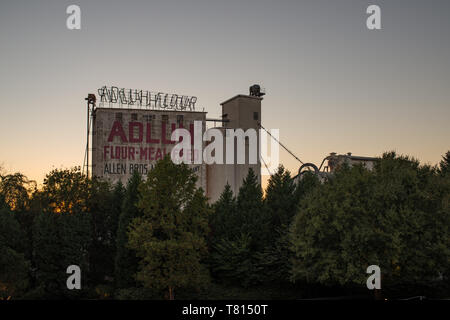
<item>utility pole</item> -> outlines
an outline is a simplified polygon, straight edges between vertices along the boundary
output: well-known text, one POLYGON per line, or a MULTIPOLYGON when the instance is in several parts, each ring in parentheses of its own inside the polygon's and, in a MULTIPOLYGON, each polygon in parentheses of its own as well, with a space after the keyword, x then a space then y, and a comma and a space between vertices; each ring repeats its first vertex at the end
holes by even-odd
POLYGON ((91 110, 93 111, 95 107, 96 102, 96 98, 95 94, 88 94, 88 97, 84 99, 87 101, 87 135, 86 140, 87 138, 86 144, 85 159, 86 173, 87 179, 89 176, 89 146, 90 126, 90 122, 91 110))

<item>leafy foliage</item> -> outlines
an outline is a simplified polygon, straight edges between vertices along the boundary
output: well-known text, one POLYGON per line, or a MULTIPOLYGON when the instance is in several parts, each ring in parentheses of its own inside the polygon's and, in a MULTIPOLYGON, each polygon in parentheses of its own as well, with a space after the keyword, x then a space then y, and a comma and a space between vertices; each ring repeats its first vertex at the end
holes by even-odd
MULTIPOLYGON (((265 203, 266 205, 270 223, 270 228, 269 235, 275 236, 275 233, 278 229, 291 223, 292 218, 296 213, 298 200, 296 196, 296 187, 291 177, 290 172, 285 170, 284 166, 280 166, 275 174, 272 175, 269 180, 266 191, 265 203)), ((270 240, 271 241, 275 240, 273 236, 270 240)))
POLYGON ((442 175, 446 175, 450 174, 450 151, 447 151, 447 152, 442 158, 439 165, 439 170, 442 175))
POLYGON ((15 174, 0 175, 0 193, 2 196, 4 202, 8 205, 11 210, 16 211, 25 211, 29 207, 30 197, 31 193, 36 189, 36 183, 27 179, 23 174, 19 173, 13 173, 15 174))
POLYGON ((90 182, 81 172, 79 167, 73 167, 75 168, 62 170, 57 169, 53 170, 46 176, 42 190, 35 196, 40 198, 41 208, 46 211, 57 213, 66 212, 64 213, 83 212, 87 212, 88 208, 87 202, 89 197, 90 185, 89 187, 90 182))
POLYGON ((246 288, 258 281, 258 266, 255 253, 251 248, 252 238, 247 234, 241 234, 241 235, 232 239, 222 238, 215 244, 211 256, 212 271, 214 271, 214 275, 223 282, 229 284, 241 286, 246 288))
POLYGON ((135 251, 128 247, 128 229, 130 224, 133 219, 142 216, 142 210, 137 207, 139 196, 138 188, 142 182, 141 176, 136 171, 129 180, 125 191, 118 225, 116 242, 117 250, 115 261, 115 277, 116 287, 121 288, 127 288, 136 286, 135 276, 138 270, 138 260, 135 251))
POLYGON ((300 297, 323 296, 330 292, 361 288, 366 293, 367 266, 375 263, 381 267, 383 292, 405 296, 429 294, 447 298, 450 291, 450 194, 450 150, 436 167, 421 164, 415 159, 390 153, 384 154, 371 172, 360 166, 342 167, 324 180, 319 181, 313 174, 305 173, 296 182, 282 166, 270 179, 264 197, 256 175, 251 169, 238 193, 234 194, 227 184, 219 200, 211 208, 201 189, 196 188, 196 176, 186 165, 174 165, 168 157, 159 162, 144 181, 137 173, 128 182, 126 188, 82 175, 79 168, 50 171, 40 189, 20 173, 6 174, 0 167, 0 298, 27 299, 93 298, 144 299, 174 298, 189 299, 300 297), (73 264, 81 266, 82 291, 66 289, 67 267, 73 264))
POLYGON ((29 266, 29 261, 26 260, 24 255, 25 245, 25 234, 21 229, 19 224, 14 217, 12 212, 4 207, 0 209, 0 298, 4 298, 20 296, 27 288, 29 283, 29 278, 28 274, 29 266))
MULTIPOLYGON (((66 213, 55 214, 50 212, 43 212, 36 217, 33 241, 34 260, 36 269, 36 285, 40 288, 44 298, 71 297, 75 297, 83 294, 77 290, 71 291, 67 290, 66 285, 67 276, 66 271, 67 267, 71 265, 78 265, 84 274, 89 271, 89 248, 91 239, 91 216, 86 213, 74 213, 70 214, 66 213)), ((87 284, 82 276, 82 288, 87 284)))
POLYGON ((385 153, 371 173, 361 166, 344 167, 322 186, 306 196, 292 225, 290 234, 292 247, 295 253, 292 269, 292 280, 313 283, 349 285, 353 284, 364 285, 366 276, 364 272, 369 265, 375 264, 380 266, 385 286, 408 284, 427 284, 447 273, 450 259, 449 242, 449 232, 448 181, 442 181, 431 167, 419 165, 416 160, 397 156, 393 153, 385 153))
POLYGON ((212 227, 214 231, 211 251, 210 260, 211 269, 216 278, 225 283, 234 285, 238 283, 245 287, 256 284, 263 281, 261 272, 259 270, 258 254, 265 246, 267 242, 268 228, 268 221, 262 197, 262 191, 255 174, 252 169, 249 169, 248 174, 241 187, 236 201, 233 196, 230 188, 227 185, 220 198, 214 205, 215 211, 212 221, 212 227))
POLYGON ((236 199, 233 193, 229 184, 227 183, 222 193, 219 198, 213 206, 213 212, 210 217, 211 237, 211 244, 213 245, 221 239, 232 239, 238 236, 236 233, 238 231, 237 224, 237 204, 236 199))
POLYGON ((209 232, 208 221, 209 209, 206 198, 203 194, 203 190, 195 188, 196 176, 185 164, 175 165, 168 156, 157 163, 153 170, 149 172, 147 179, 139 188, 141 195, 139 206, 143 211, 143 216, 133 219, 129 233, 129 247, 135 251, 140 259, 140 269, 136 278, 143 283, 145 287, 157 290, 166 290, 168 299, 173 299, 175 289, 181 287, 196 286, 201 287, 207 283, 209 277, 207 268, 202 262, 207 254, 206 236, 209 232))
POLYGON ((268 223, 267 216, 263 202, 263 196, 262 189, 253 170, 250 168, 247 176, 244 180, 239 192, 237 199, 237 223, 235 227, 240 231, 238 234, 248 234, 252 239, 250 246, 252 250, 258 250, 264 247, 267 242, 266 236, 268 229, 268 223))
POLYGON ((114 266, 116 255, 116 238, 119 218, 123 197, 123 186, 119 183, 113 188, 106 182, 94 178, 90 182, 90 190, 87 202, 88 212, 91 217, 92 239, 89 251, 90 263, 90 280, 96 283, 106 283, 111 282, 114 278, 115 270, 114 266))
POLYGON ((37 290, 42 297, 50 298, 79 296, 83 293, 67 290, 66 285, 67 276, 66 270, 69 265, 78 265, 84 274, 88 274, 89 268, 89 250, 93 238, 92 227, 92 215, 88 213, 89 193, 92 189, 89 180, 81 174, 78 167, 70 170, 54 170, 45 177, 43 189, 35 195, 43 211, 37 213, 34 222, 32 244, 33 250, 34 273, 37 290))

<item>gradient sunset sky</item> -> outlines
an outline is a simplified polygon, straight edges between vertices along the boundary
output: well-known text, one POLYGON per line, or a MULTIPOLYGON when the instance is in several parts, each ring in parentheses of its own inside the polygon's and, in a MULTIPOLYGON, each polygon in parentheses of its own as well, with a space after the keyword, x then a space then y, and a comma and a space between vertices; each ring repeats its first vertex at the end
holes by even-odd
MULTIPOLYGON (((239 93, 247 94, 249 85, 257 83, 265 87, 267 93, 262 102, 262 123, 267 128, 280 128, 280 140, 305 162, 318 163, 331 152, 370 156, 378 156, 388 149, 413 156, 425 163, 436 164, 450 147, 450 1, 376 0, 310 0, 252 1, 248 0, 160 1, 28 1, 17 0, 0 2, 0 162, 6 172, 21 172, 40 183, 51 169, 82 165, 86 139, 86 108, 84 98, 104 85, 198 96, 197 106, 208 111, 208 117, 219 117, 220 103, 239 93), (366 28, 366 8, 372 4, 380 5, 382 30, 371 31, 366 28), (67 30, 66 25, 66 8, 73 3, 81 7, 81 30, 67 30)), ((299 163, 281 149, 281 163, 292 171, 298 171, 299 163)))

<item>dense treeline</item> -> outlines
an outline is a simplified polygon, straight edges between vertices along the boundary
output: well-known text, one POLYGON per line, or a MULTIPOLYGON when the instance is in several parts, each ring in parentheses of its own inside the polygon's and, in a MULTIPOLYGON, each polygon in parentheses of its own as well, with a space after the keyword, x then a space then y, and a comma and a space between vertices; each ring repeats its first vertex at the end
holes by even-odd
POLYGON ((174 165, 168 157, 160 161, 144 180, 137 173, 124 185, 86 178, 77 168, 49 172, 41 188, 21 174, 0 174, 0 298, 25 299, 227 299, 231 298, 288 299, 371 294, 366 287, 366 267, 379 264, 382 274, 382 296, 387 297, 406 297, 416 295, 435 297, 450 297, 450 150, 438 166, 421 165, 417 160, 391 153, 384 154, 370 172, 361 166, 342 167, 322 182, 307 172, 296 183, 282 166, 271 176, 264 194, 254 172, 250 170, 238 194, 233 194, 228 184, 217 202, 209 205, 203 190, 196 187, 196 176, 186 165, 174 165), (82 290, 67 290, 68 265, 79 265, 82 273, 82 290))

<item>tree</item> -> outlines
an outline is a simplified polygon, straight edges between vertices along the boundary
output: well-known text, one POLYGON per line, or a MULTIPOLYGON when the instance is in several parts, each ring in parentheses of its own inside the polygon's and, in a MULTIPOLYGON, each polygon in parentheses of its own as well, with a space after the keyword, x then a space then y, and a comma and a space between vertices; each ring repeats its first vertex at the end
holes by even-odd
POLYGON ((286 171, 284 167, 280 165, 276 173, 271 176, 268 182, 266 191, 265 204, 267 208, 268 218, 270 222, 268 236, 269 234, 269 242, 274 241, 278 233, 283 232, 279 229, 281 228, 285 229, 290 223, 297 210, 297 200, 295 196, 296 188, 289 171, 286 171))
POLYGON ((88 213, 89 193, 91 189, 91 183, 86 177, 82 175, 78 167, 70 170, 54 170, 47 175, 44 181, 43 189, 35 194, 41 210, 34 219, 33 234, 33 258, 36 282, 36 295, 42 298, 55 298, 80 296, 84 291, 79 292, 78 290, 70 291, 66 289, 66 281, 67 277, 66 270, 69 265, 78 265, 82 271, 83 290, 86 286, 85 276, 89 274, 89 252, 92 236, 92 215, 88 213))
POLYGON ((13 173, 15 174, 0 175, 0 193, 4 200, 11 210, 18 212, 20 211, 24 211, 28 208, 31 194, 36 188, 36 183, 33 181, 27 179, 27 177, 20 173, 13 173))
POLYGON ((314 173, 307 171, 305 171, 297 181, 296 189, 295 194, 295 199, 298 205, 305 197, 309 193, 317 187, 321 185, 321 184, 318 178, 314 173))
POLYGON ((29 262, 25 257, 24 253, 26 244, 25 235, 19 224, 14 217, 12 212, 5 206, 0 204, 0 298, 17 297, 22 295, 27 288, 29 283, 29 278, 28 274, 29 266, 29 262))
POLYGON ((34 216, 33 207, 33 195, 36 191, 36 183, 20 173, 13 173, 15 174, 0 175, 0 197, 4 200, 0 200, 6 207, 14 213, 14 217, 19 223, 25 237, 23 238, 24 250, 21 252, 25 254, 26 261, 31 259, 31 248, 32 228, 34 216))
POLYGON ((393 285, 410 287, 411 292, 416 287, 440 286, 440 282, 435 280, 444 278, 448 281, 450 266, 450 179, 448 175, 441 177, 436 170, 428 165, 420 165, 419 161, 403 156, 397 156, 394 152, 383 154, 383 159, 378 163, 374 172, 377 181, 373 206, 378 212, 384 212, 385 223, 383 227, 390 232, 391 242, 395 244, 395 258, 390 261, 390 267, 384 281, 393 285))
POLYGON ((220 198, 214 205, 214 214, 212 220, 212 227, 214 232, 211 244, 211 253, 209 261, 213 275, 221 282, 246 287, 261 282, 262 280, 258 258, 258 254, 263 251, 267 243, 268 225, 268 220, 264 208, 261 186, 258 184, 257 177, 252 169, 249 169, 248 174, 241 187, 236 201, 233 196, 230 187, 227 185, 222 193, 220 198))
POLYGON ((229 184, 227 183, 220 197, 213 206, 213 212, 210 218, 210 224, 212 232, 210 240, 211 253, 209 259, 212 274, 220 281, 247 286, 247 273, 251 266, 248 265, 251 260, 252 254, 250 250, 250 238, 248 234, 241 234, 240 225, 237 209, 237 202, 229 184))
POLYGON ((293 217, 297 211, 298 205, 298 201, 295 184, 290 175, 290 172, 285 170, 283 166, 280 166, 277 171, 269 179, 266 191, 266 195, 264 203, 266 207, 269 222, 266 236, 267 238, 267 244, 258 255, 259 264, 262 270, 264 281, 278 283, 289 282, 289 274, 291 254, 289 250, 289 242, 287 238, 288 229, 293 217))
POLYGON ((242 186, 240 187, 237 199, 237 225, 240 231, 239 234, 247 234, 252 238, 251 246, 252 250, 261 250, 267 243, 267 239, 265 239, 265 235, 267 235, 268 220, 263 203, 263 195, 261 187, 253 170, 250 168, 246 177, 243 182, 242 186))
POLYGON ((241 234, 232 238, 221 238, 216 241, 211 251, 210 261, 213 274, 217 279, 220 282, 227 284, 235 285, 246 288, 258 281, 258 273, 256 272, 258 267, 255 253, 251 248, 252 238, 247 234, 241 233, 241 234))
POLYGON ((82 212, 88 212, 88 206, 87 202, 89 198, 90 186, 90 181, 87 177, 83 175, 79 167, 73 167, 75 168, 62 170, 56 169, 47 174, 44 181, 42 190, 34 196, 39 197, 41 205, 40 206, 43 210, 56 213, 65 212, 65 213, 82 212))
POLYGON ((123 188, 121 184, 117 184, 114 188, 107 182, 94 177, 90 182, 90 190, 87 202, 88 211, 91 216, 92 226, 92 239, 90 249, 90 279, 96 284, 108 283, 112 281, 115 273, 114 268, 116 253, 116 240, 117 228, 123 195, 123 188))
POLYGON ((168 156, 159 161, 149 173, 147 179, 139 188, 141 197, 138 206, 143 212, 143 216, 133 219, 129 232, 129 247, 135 251, 140 259, 140 268, 136 278, 143 283, 144 287, 160 290, 166 290, 168 299, 173 299, 176 288, 183 288, 192 286, 201 287, 207 283, 209 277, 207 268, 203 262, 207 254, 206 238, 209 232, 208 221, 210 210, 202 189, 197 189, 195 185, 197 177, 185 164, 175 165, 168 156))
POLYGON ((430 166, 420 166, 417 160, 387 152, 371 172, 360 166, 344 167, 335 173, 333 177, 307 195, 294 219, 290 232, 291 247, 294 253, 292 268, 292 280, 329 285, 336 284, 343 286, 365 286, 366 277, 365 270, 371 264, 379 265, 382 271, 384 288, 406 285, 411 289, 433 282, 447 272, 450 259, 448 189, 430 166))
MULTIPOLYGON (((349 282, 361 282, 365 276, 363 272, 364 265, 377 264, 378 260, 371 263, 371 259, 365 254, 360 259, 359 254, 364 251, 370 241, 377 242, 376 237, 373 233, 370 223, 365 220, 375 218, 370 207, 365 203, 371 196, 371 182, 363 183, 371 175, 364 168, 355 166, 352 169, 345 167, 331 179, 309 194, 302 203, 299 212, 295 217, 291 229, 291 241, 294 254, 292 269, 292 279, 296 281, 304 281, 311 284, 317 283, 334 285, 338 283, 343 285, 349 282), (352 246, 351 241, 347 241, 347 237, 357 245, 352 249, 359 249, 354 252, 357 260, 363 259, 358 267, 353 266, 353 260, 347 256, 352 252, 344 252, 343 244, 352 246)), ((384 242, 384 238, 379 238, 380 245, 384 242)))
POLYGON ((135 171, 127 184, 124 194, 123 202, 119 219, 116 242, 117 250, 116 249, 115 270, 115 284, 117 288, 127 288, 136 286, 135 276, 138 270, 138 259, 136 256, 136 252, 128 247, 128 229, 132 220, 138 217, 142 216, 142 210, 138 207, 139 195, 139 191, 138 189, 142 182, 141 175, 136 171, 135 171))
POLYGON ((236 230, 238 230, 236 219, 236 215, 237 205, 236 200, 231 189, 230 185, 227 183, 223 191, 218 200, 214 203, 213 208, 213 212, 210 217, 211 237, 211 242, 213 246, 219 239, 225 238, 228 239, 237 238, 236 230))
POLYGON ((450 151, 447 151, 445 155, 443 156, 441 162, 440 160, 439 169, 441 174, 444 175, 450 173, 450 151))
POLYGON ((73 213, 61 213, 57 214, 50 212, 42 212, 36 217, 33 238, 33 254, 36 270, 36 281, 39 298, 47 298, 78 297, 83 293, 77 290, 69 291, 66 286, 66 280, 68 276, 66 272, 67 267, 71 265, 77 265, 81 268, 82 274, 82 289, 86 289, 85 277, 89 272, 89 250, 91 238, 91 214, 81 212, 73 213))

